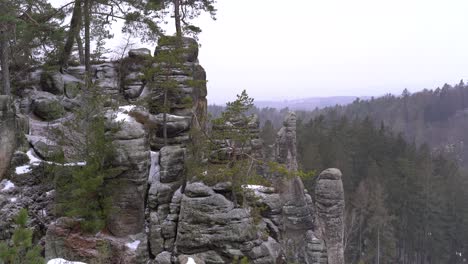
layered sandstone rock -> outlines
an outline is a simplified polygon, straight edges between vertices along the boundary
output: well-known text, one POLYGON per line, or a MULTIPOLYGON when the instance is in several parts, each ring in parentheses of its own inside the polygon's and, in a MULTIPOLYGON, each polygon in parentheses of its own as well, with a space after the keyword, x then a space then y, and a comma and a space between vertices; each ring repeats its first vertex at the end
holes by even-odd
POLYGON ((344 248, 343 244, 344 234, 344 209, 345 205, 344 198, 344 191, 341 178, 342 176, 341 171, 337 169, 328 169, 319 174, 315 190, 315 196, 318 218, 318 226, 323 232, 323 237, 327 246, 328 258, 328 264, 344 264, 344 248))
POLYGON ((12 97, 0 95, 0 179, 2 179, 9 166, 11 158, 15 150, 17 141, 16 132, 17 134, 17 127, 16 122, 15 109, 12 97))
MULTIPOLYGON (((244 261, 251 263, 307 263, 312 264, 343 263, 343 213, 344 205, 341 173, 335 169, 326 170, 318 177, 314 198, 309 195, 297 174, 296 117, 292 112, 285 119, 284 126, 278 134, 274 160, 288 169, 290 175, 264 175, 275 186, 245 185, 234 187, 231 182, 221 182, 211 185, 201 182, 190 182, 191 172, 187 170, 186 161, 191 127, 205 128, 207 119, 206 74, 198 61, 198 45, 194 39, 183 38, 180 52, 173 38, 163 38, 159 43, 153 58, 147 49, 130 50, 128 57, 117 63, 111 62, 93 66, 93 84, 111 99, 106 107, 106 129, 112 133, 116 154, 111 163, 116 172, 105 179, 103 194, 111 201, 112 206, 105 230, 96 234, 84 234, 77 219, 57 218, 54 197, 63 194, 41 176, 45 175, 44 164, 54 164, 54 157, 62 155, 67 161, 69 154, 49 133, 51 128, 60 129, 82 103, 80 94, 84 78, 84 67, 69 67, 65 73, 39 71, 28 77, 29 87, 22 92, 17 104, 22 115, 29 116, 30 124, 24 131, 31 146, 15 153, 11 138, 14 124, 0 126, 0 158, 7 158, 12 167, 7 180, 0 181, 0 241, 10 237, 14 228, 12 220, 21 207, 30 208, 31 224, 45 245, 46 259, 59 258, 90 263, 230 263, 244 261), (179 58, 177 63, 169 63, 164 59, 174 51, 179 58), (244 199, 242 203, 233 197, 234 188, 240 188, 244 199)), ((217 132, 234 132, 245 128, 250 137, 249 143, 244 145, 242 151, 257 159, 262 159, 262 143, 259 137, 259 119, 253 116, 247 119, 233 119, 212 128, 217 132)), ((205 161, 217 167, 234 157, 243 158, 233 138, 223 138, 205 161)), ((15 116, 12 100, 0 96, 0 122, 12 122, 15 116)), ((79 162, 60 164, 63 168, 62 178, 70 179, 66 168, 86 165, 79 162)))
POLYGON ((112 167, 121 168, 119 174, 114 177, 106 179, 105 184, 105 190, 106 196, 110 198, 112 202, 107 228, 115 236, 121 237, 142 232, 144 228, 145 212, 145 202, 150 162, 150 150, 146 132, 142 124, 139 123, 125 111, 132 111, 127 107, 120 107, 116 114, 116 117, 110 120, 109 126, 115 126, 118 122, 118 130, 113 135, 113 142, 116 149, 116 156, 112 162, 112 167))

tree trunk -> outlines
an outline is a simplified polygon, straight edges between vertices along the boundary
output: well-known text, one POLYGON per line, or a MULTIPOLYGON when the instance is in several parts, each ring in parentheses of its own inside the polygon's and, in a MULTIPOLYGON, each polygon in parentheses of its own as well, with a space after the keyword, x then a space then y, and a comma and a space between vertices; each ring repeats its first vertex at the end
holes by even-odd
POLYGON ((90 19, 91 21, 90 14, 90 9, 92 4, 91 0, 84 0, 84 18, 85 40, 85 69, 86 75, 85 73, 86 87, 90 89, 91 80, 91 76, 90 47, 90 19))
POLYGON ((180 11, 180 0, 174 0, 174 13, 176 32, 176 36, 179 38, 183 37, 182 36, 181 24, 180 11))
POLYGON ((76 0, 75 3, 67 38, 66 42, 64 46, 63 52, 59 62, 61 67, 66 67, 71 54, 73 49, 74 40, 79 33, 80 29, 81 19, 82 16, 81 11, 81 0, 76 0))
POLYGON ((81 65, 84 65, 85 63, 84 53, 84 49, 82 39, 79 31, 78 30, 76 37, 77 44, 78 48, 79 60, 81 65))
POLYGON ((2 94, 9 95, 11 94, 10 76, 9 69, 9 52, 8 25, 3 24, 5 25, 0 25, 0 58, 2 70, 2 83, 3 89, 2 94))

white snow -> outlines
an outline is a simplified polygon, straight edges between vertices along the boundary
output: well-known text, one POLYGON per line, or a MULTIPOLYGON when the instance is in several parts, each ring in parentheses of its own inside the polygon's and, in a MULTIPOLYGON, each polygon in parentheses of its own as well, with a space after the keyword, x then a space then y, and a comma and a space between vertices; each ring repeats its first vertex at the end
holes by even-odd
POLYGON ((114 120, 118 122, 127 122, 131 120, 133 118, 128 115, 128 113, 131 111, 137 106, 134 105, 128 105, 124 106, 120 106, 118 110, 117 115, 114 120))
POLYGON ((118 112, 116 118, 114 120, 118 122, 126 122, 130 121, 131 117, 126 113, 122 112, 118 112))
POLYGON ((126 106, 121 106, 120 105, 119 110, 123 111, 127 111, 128 112, 133 110, 136 106, 134 105, 124 105, 126 106))
POLYGON ((87 264, 83 262, 70 261, 60 258, 54 258, 56 259, 52 259, 47 262, 47 264, 87 264))
POLYGON ((26 154, 27 154, 27 155, 30 160, 29 164, 34 165, 39 165, 42 161, 42 160, 35 156, 34 150, 32 148, 28 150, 26 154))
POLYGON ((265 187, 266 186, 258 185, 243 185, 242 187, 254 190, 259 190, 259 191, 264 189, 265 187))
MULTIPOLYGON (((71 163, 67 163, 63 164, 63 166, 86 166, 86 162, 75 162, 71 163)), ((57 165, 62 165, 60 164, 58 163, 48 162, 49 163, 57 165)))
POLYGON ((10 202, 16 202, 17 200, 17 198, 16 197, 12 197, 11 199, 10 197, 10 202))
POLYGON ((136 250, 138 247, 140 243, 140 240, 136 240, 134 241, 126 244, 126 245, 128 248, 134 251, 136 251, 136 250))
POLYGON ((26 153, 30 160, 29 165, 25 165, 21 166, 15 168, 15 172, 18 176, 19 175, 25 174, 31 172, 32 169, 31 166, 36 166, 43 162, 48 164, 60 166, 85 166, 87 162, 75 162, 62 164, 48 161, 45 161, 37 157, 33 149, 31 148, 26 153))
POLYGON ((188 259, 187 264, 196 264, 195 260, 191 257, 188 257, 188 259))
POLYGON ((32 169, 31 169, 30 165, 24 165, 22 166, 17 167, 15 168, 15 172, 18 176, 19 175, 25 174, 31 172, 32 169))
POLYGON ((28 173, 32 171, 31 165, 35 166, 40 164, 42 161, 42 160, 38 158, 35 154, 33 149, 31 148, 26 153, 30 161, 29 160, 29 165, 25 165, 16 167, 15 169, 15 173, 18 175, 20 175, 28 173))
POLYGON ((15 187, 15 186, 11 181, 7 180, 4 186, 1 191, 7 191, 15 187))

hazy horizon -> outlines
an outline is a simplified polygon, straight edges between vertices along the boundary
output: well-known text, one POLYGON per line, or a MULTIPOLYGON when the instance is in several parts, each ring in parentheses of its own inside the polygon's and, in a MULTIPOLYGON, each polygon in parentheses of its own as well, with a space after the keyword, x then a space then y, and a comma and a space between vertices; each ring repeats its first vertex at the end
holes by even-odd
MULTIPOLYGON (((378 96, 390 93, 397 95, 406 88, 411 92, 440 87, 446 83, 455 84, 468 77, 468 36, 465 32, 468 24, 468 2, 460 0, 439 1, 435 0, 415 0, 411 1, 397 0, 390 2, 367 0, 348 1, 344 0, 315 1, 305 0, 291 0, 287 2, 275 0, 241 0, 233 1, 219 0, 217 4, 218 11, 217 20, 213 21, 207 16, 202 16, 196 23, 204 30, 199 36, 200 47, 199 63, 206 69, 208 81, 208 99, 210 103, 222 104, 233 99, 245 88, 250 96, 260 101, 336 96, 378 96)), ((115 39, 110 42, 116 45, 122 38, 117 33, 115 39)), ((172 23, 168 23, 168 33, 172 32, 172 23)), ((154 45, 145 45, 149 48, 154 50, 154 45)), ((56 4, 65 0, 54 0, 56 4)))

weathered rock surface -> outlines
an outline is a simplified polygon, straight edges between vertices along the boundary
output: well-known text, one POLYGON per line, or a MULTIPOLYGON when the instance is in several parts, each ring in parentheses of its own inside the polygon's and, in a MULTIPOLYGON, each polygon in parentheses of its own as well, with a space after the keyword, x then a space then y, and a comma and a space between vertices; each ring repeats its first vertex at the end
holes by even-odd
POLYGON ((16 226, 14 220, 22 208, 27 208, 30 219, 28 223, 28 227, 34 230, 36 237, 40 240, 35 239, 33 243, 39 243, 43 245, 44 239, 39 239, 44 236, 48 226, 55 219, 54 210, 54 193, 52 183, 44 180, 44 167, 39 164, 33 166, 23 165, 30 163, 25 153, 15 153, 19 160, 14 165, 13 171, 8 180, 0 181, 0 241, 4 241, 10 238, 13 233, 16 226))
MULTIPOLYGON (((144 214, 145 199, 146 195, 150 161, 150 151, 146 133, 142 125, 130 117, 119 124, 119 129, 114 135, 114 142, 116 149, 116 156, 112 163, 113 167, 120 167, 122 170, 120 174, 115 177, 106 179, 105 184, 105 192, 112 202, 112 206, 109 217, 107 227, 110 232, 115 236, 120 237, 143 232, 145 216, 144 214)), ((114 126, 116 121, 114 118, 109 125, 114 126)))
POLYGON ((140 48, 138 49, 131 49, 128 54, 130 58, 131 56, 132 58, 136 57, 141 57, 143 58, 151 56, 151 51, 149 49, 145 48, 140 48))
POLYGON ((15 150, 17 142, 17 136, 16 138, 17 129, 17 125, 15 115, 15 110, 14 103, 12 98, 8 96, 0 95, 0 180, 2 179, 9 166, 11 158, 15 150))
POLYGON ((148 259, 147 250, 146 235, 142 234, 136 234, 131 238, 121 239, 102 234, 92 235, 81 233, 79 222, 73 220, 69 218, 59 218, 56 222, 50 225, 47 231, 46 238, 46 242, 45 254, 46 260, 57 258, 64 258, 71 261, 84 261, 90 264, 110 263, 137 264, 139 263, 146 264, 148 259))
POLYGON ((344 233, 344 209, 345 205, 343 184, 341 179, 342 175, 340 170, 332 168, 324 171, 319 175, 315 191, 315 197, 319 222, 318 225, 320 229, 324 232, 323 237, 327 246, 328 258, 328 264, 344 264, 344 249, 343 245, 344 233))
POLYGON ((236 207, 234 203, 222 195, 214 192, 211 188, 199 182, 188 184, 182 197, 175 245, 179 254, 183 254, 196 256, 206 263, 229 263, 236 257, 248 256, 255 263, 274 263, 279 253, 279 245, 274 239, 263 241, 260 235, 266 231, 265 225, 261 225, 261 223, 256 223, 251 213, 251 209, 236 207), (269 249, 277 247, 275 251, 269 249))
MULTIPOLYGON (((93 68, 94 72, 94 76, 95 84, 102 89, 104 93, 111 95, 115 95, 119 94, 120 90, 120 83, 118 70, 117 66, 111 63, 106 63, 94 66, 93 68)), ((77 73, 75 73, 75 76, 83 74, 77 68, 77 73)))
POLYGON ((281 164, 285 164, 289 171, 297 171, 298 168, 296 155, 297 157, 296 128, 296 116, 294 112, 290 112, 285 119, 283 126, 278 133, 277 138, 277 161, 281 164))
POLYGON ((51 95, 47 95, 46 93, 42 93, 33 100, 32 105, 33 111, 37 116, 43 120, 48 121, 55 120, 61 117, 65 114, 65 110, 63 106, 57 98, 51 95))
POLYGON ((214 124, 212 130, 227 135, 234 134, 241 130, 246 130, 250 138, 249 142, 243 144, 242 140, 237 140, 234 138, 227 138, 223 140, 216 140, 217 145, 216 149, 212 151, 209 158, 211 163, 222 163, 230 159, 235 155, 239 159, 246 158, 241 156, 244 154, 248 154, 257 159, 262 159, 262 147, 263 143, 259 136, 259 121, 257 115, 252 115, 245 118, 237 117, 232 118, 222 125, 214 124))
POLYGON ((62 95, 64 92, 64 82, 62 74, 59 72, 48 71, 44 71, 43 73, 42 71, 40 82, 42 90, 57 95, 62 95))
MULTIPOLYGON (((59 258, 90 263, 208 263, 237 263, 243 261, 256 264, 277 263, 343 264, 343 215, 344 205, 341 173, 335 169, 326 170, 319 176, 313 198, 305 190, 301 179, 293 176, 298 170, 296 155, 296 117, 292 112, 286 117, 283 128, 279 131, 273 159, 289 169, 290 175, 265 175, 274 187, 251 185, 236 186, 230 182, 218 182, 212 186, 202 182, 192 182, 186 163, 191 127, 205 129, 207 117, 206 71, 198 63, 198 45, 194 39, 183 38, 179 62, 168 66, 162 57, 176 49, 174 38, 160 38, 154 59, 146 48, 131 50, 128 57, 118 62, 111 62, 93 66, 93 82, 106 96, 106 131, 111 131, 116 152, 111 163, 116 173, 105 178, 103 194, 111 201, 112 208, 106 221, 106 228, 97 234, 86 234, 81 231, 79 220, 60 217, 60 197, 66 195, 47 178, 45 164, 52 164, 57 155, 66 160, 72 155, 50 134, 51 128, 63 130, 63 123, 73 117, 73 110, 81 107, 84 67, 69 67, 62 73, 37 71, 29 77, 16 104, 23 118, 21 131, 27 134, 28 144, 15 151, 16 116, 12 99, 0 96, 0 176, 7 168, 1 164, 12 164, 6 179, 0 182, 0 240, 7 240, 14 230, 13 218, 23 206, 30 210, 31 226, 36 232, 39 242, 45 246, 46 259, 59 258), (242 203, 232 194, 240 188, 243 195, 242 203), (173 84, 169 90, 163 84, 168 81, 173 84), (122 102, 138 104, 122 106, 122 102)), ((233 118, 226 123, 212 128, 233 132, 246 128, 252 139, 241 151, 257 159, 262 159, 262 142, 259 137, 259 120, 255 115, 247 119, 233 118)), ((218 141, 218 146, 204 162, 217 166, 233 157, 243 158, 231 137, 218 141)), ((58 179, 70 179, 68 167, 74 164, 68 163, 58 179)), ((264 173, 268 171, 257 168, 257 172, 264 173)))

